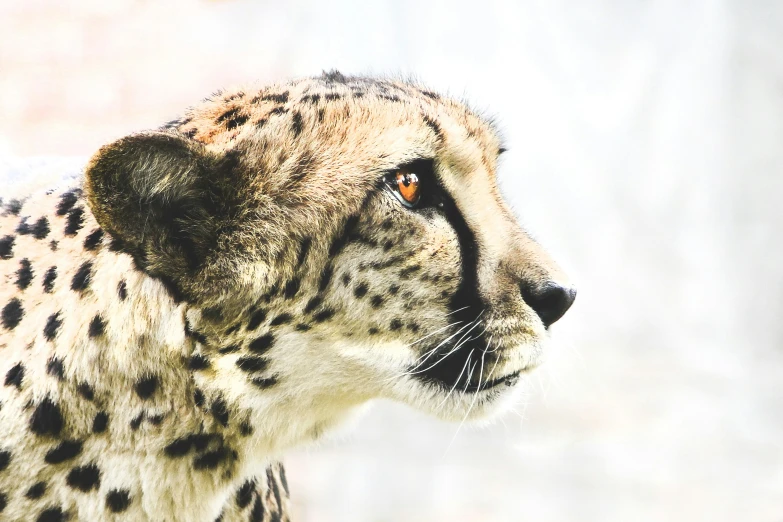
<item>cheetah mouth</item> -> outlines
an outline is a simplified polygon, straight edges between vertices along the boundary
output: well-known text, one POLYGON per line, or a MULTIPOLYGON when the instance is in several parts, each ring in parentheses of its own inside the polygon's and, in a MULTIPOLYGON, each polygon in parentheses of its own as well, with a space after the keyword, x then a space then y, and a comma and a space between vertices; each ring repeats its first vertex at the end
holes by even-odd
POLYGON ((464 393, 477 393, 486 391, 504 385, 510 387, 512 387, 519 382, 521 371, 517 371, 488 381, 481 382, 480 380, 476 383, 470 384, 464 389, 464 393))

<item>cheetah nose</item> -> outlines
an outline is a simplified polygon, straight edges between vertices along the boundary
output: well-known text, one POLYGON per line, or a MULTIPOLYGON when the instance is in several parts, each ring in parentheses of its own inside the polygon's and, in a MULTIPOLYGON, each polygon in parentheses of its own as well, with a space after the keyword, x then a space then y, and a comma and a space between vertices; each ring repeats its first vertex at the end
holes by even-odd
POLYGON ((524 300, 538 315, 546 328, 547 328, 557 321, 567 312, 574 302, 576 295, 576 289, 571 286, 565 286, 552 281, 541 286, 532 288, 528 285, 521 285, 522 296, 524 300))

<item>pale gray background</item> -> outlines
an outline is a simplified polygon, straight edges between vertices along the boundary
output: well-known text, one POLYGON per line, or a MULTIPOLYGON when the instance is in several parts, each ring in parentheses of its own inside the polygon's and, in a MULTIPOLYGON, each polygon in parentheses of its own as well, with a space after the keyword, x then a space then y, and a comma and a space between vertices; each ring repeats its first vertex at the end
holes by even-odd
POLYGON ((70 4, 1 1, 0 17, 0 149, 6 173, 24 171, 33 155, 84 156, 114 137, 166 121, 186 105, 221 86, 252 79, 271 80, 337 68, 347 73, 407 72, 438 89, 461 95, 498 117, 508 146, 499 177, 523 223, 554 253, 580 287, 574 309, 557 325, 549 362, 528 381, 525 401, 501 420, 483 429, 441 424, 398 405, 379 404, 343 435, 286 458, 299 522, 408 521, 783 521, 783 136, 783 1, 606 0, 283 2, 234 1, 212 2, 81 1, 70 4))

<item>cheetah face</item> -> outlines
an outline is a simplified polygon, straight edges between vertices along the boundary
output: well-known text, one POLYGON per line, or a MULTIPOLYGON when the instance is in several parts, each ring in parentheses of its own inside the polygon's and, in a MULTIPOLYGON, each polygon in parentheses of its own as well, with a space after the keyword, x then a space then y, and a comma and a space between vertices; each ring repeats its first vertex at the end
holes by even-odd
POLYGON ((550 325, 564 315, 576 293, 546 253, 521 229, 500 194, 495 180, 500 144, 493 127, 461 104, 405 83, 339 77, 292 82, 253 94, 240 90, 212 97, 160 131, 130 136, 101 149, 88 167, 85 188, 95 217, 144 271, 166 283, 174 295, 187 304, 208 356, 233 357, 255 385, 241 392, 253 396, 272 387, 349 405, 379 396, 400 400, 447 419, 477 418, 495 411, 514 390, 520 376, 539 365, 550 325), (253 352, 262 338, 262 365, 253 352), (239 364, 250 357, 258 360, 256 364, 239 364))

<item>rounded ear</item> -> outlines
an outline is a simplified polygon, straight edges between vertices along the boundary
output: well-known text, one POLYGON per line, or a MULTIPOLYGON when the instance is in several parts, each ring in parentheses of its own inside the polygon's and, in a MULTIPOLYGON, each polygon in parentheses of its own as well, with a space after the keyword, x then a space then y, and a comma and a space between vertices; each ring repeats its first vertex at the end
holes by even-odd
POLYGON ((151 274, 177 282, 194 275, 210 252, 216 248, 217 232, 221 219, 227 212, 227 199, 220 194, 219 187, 225 186, 227 174, 233 169, 229 160, 207 150, 202 144, 177 134, 166 132, 150 132, 128 136, 101 148, 91 159, 86 169, 85 192, 90 206, 100 226, 112 236, 122 249, 133 255, 140 268, 151 274))

